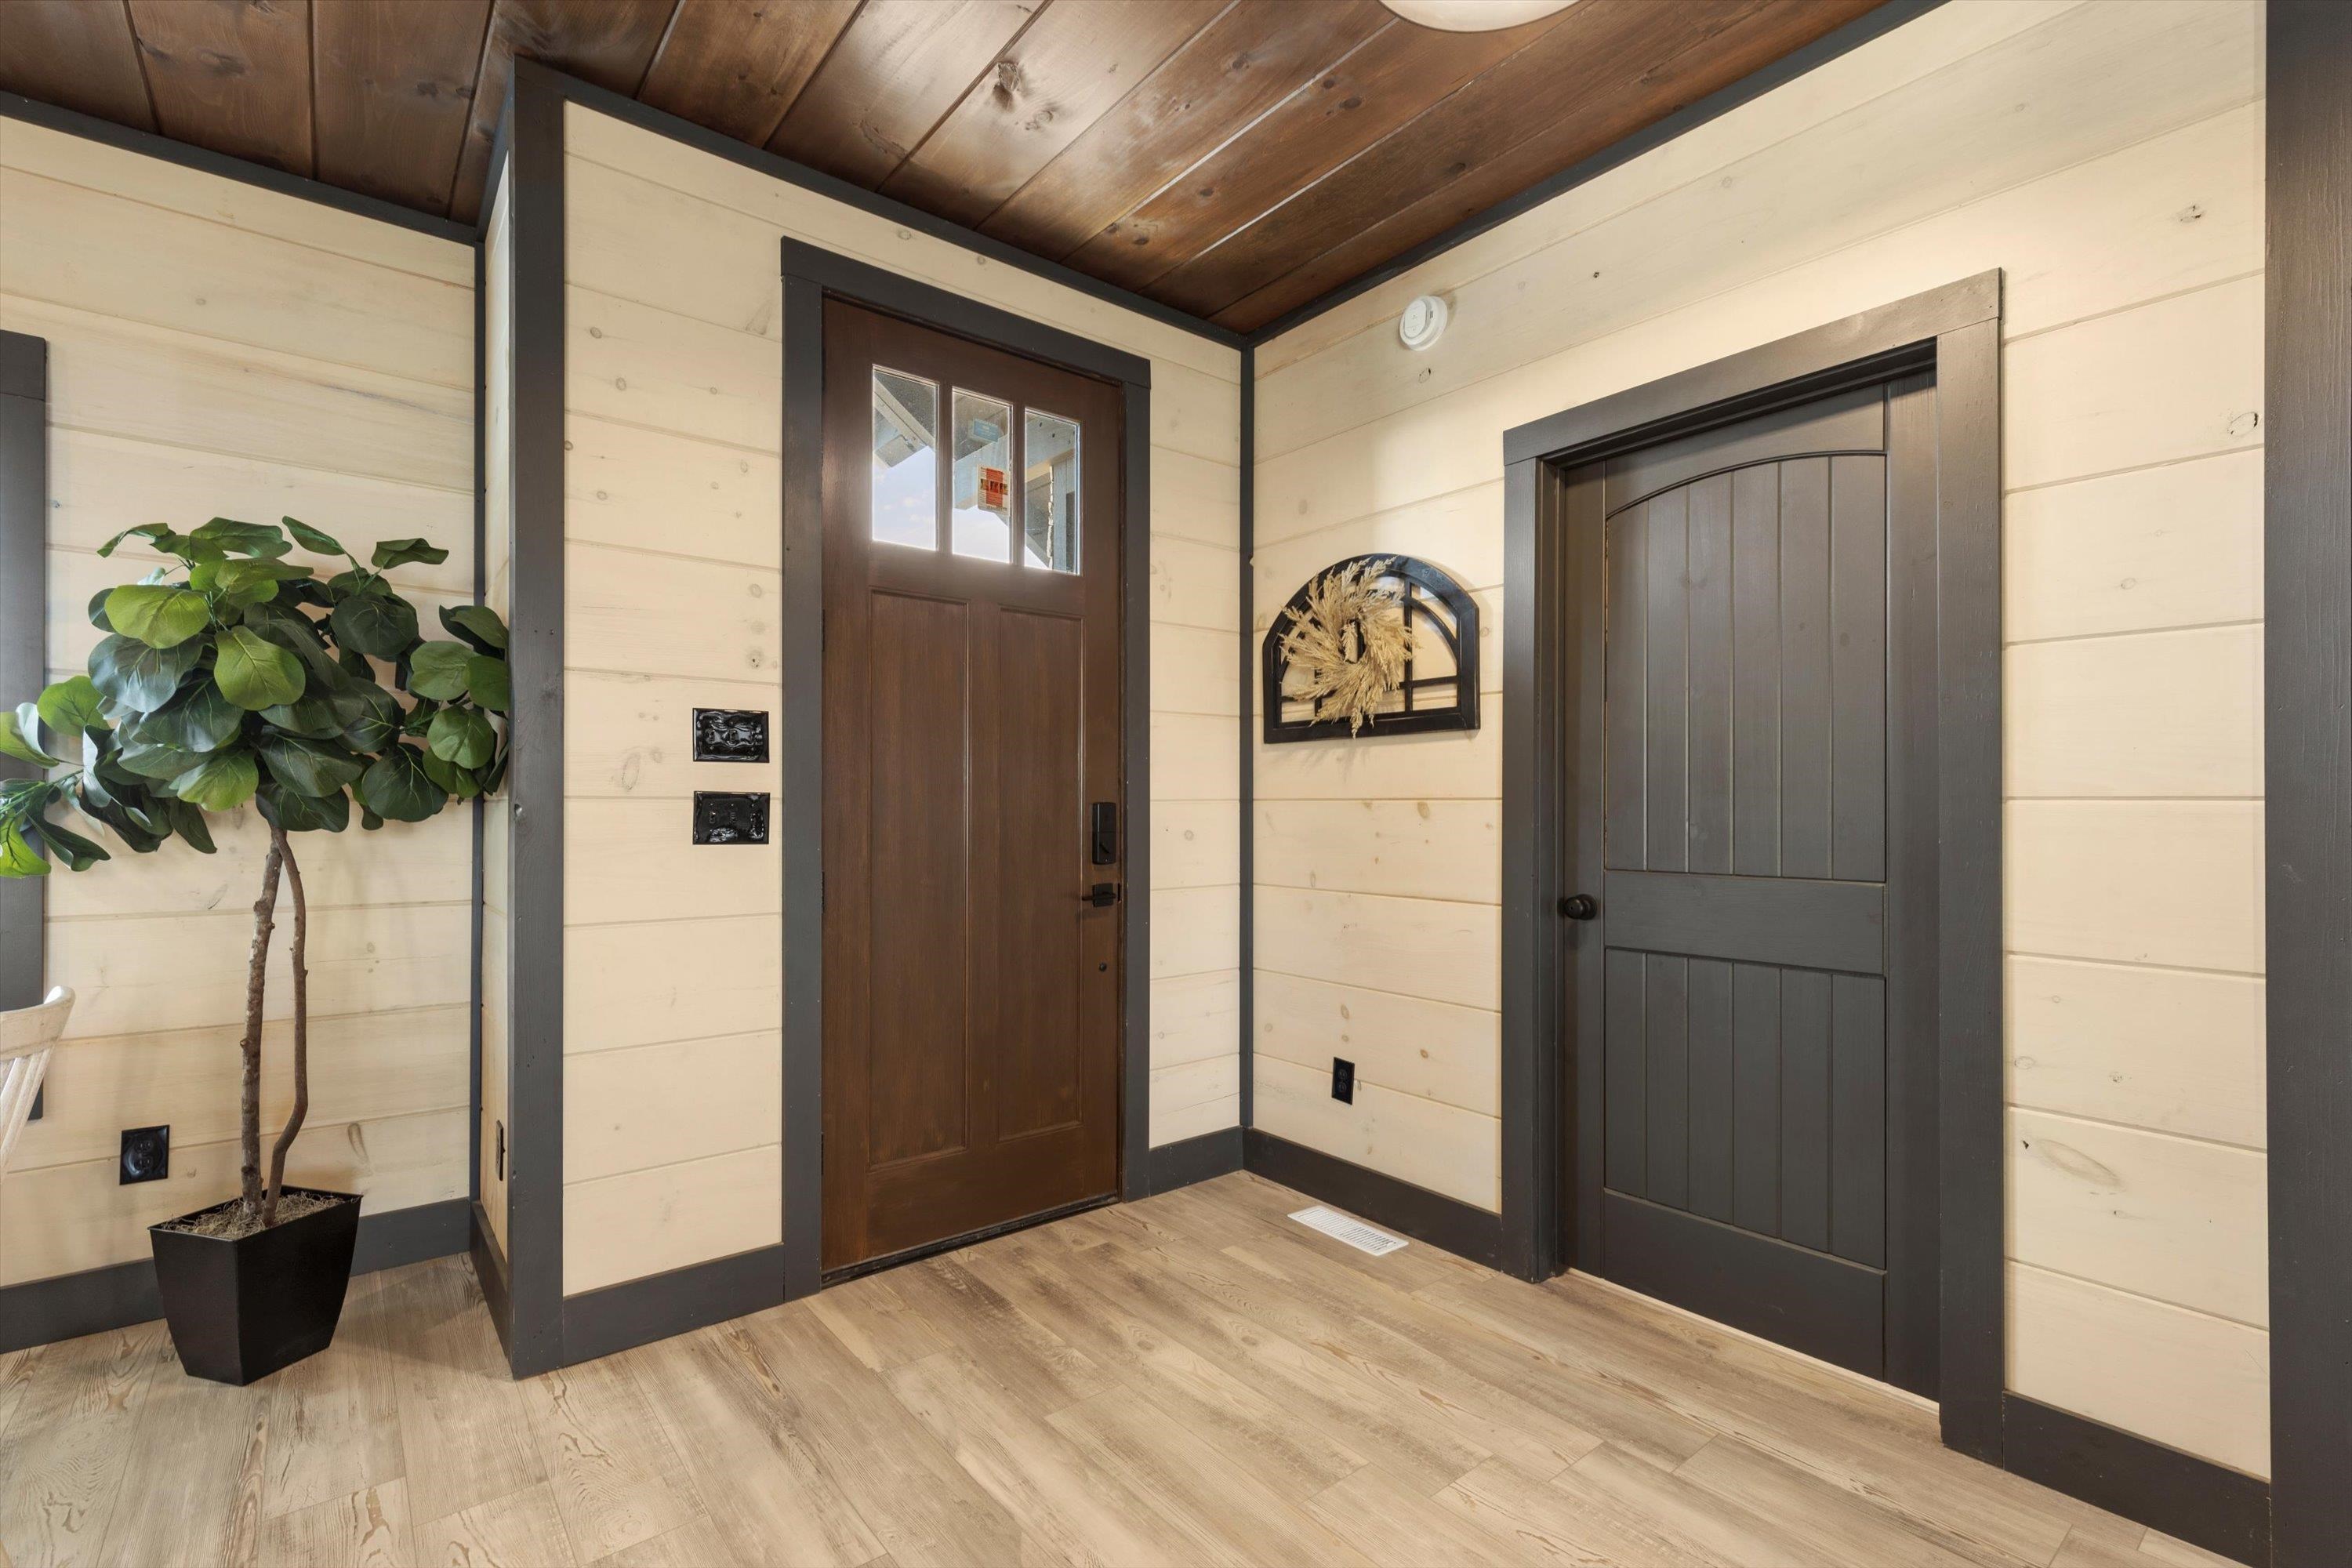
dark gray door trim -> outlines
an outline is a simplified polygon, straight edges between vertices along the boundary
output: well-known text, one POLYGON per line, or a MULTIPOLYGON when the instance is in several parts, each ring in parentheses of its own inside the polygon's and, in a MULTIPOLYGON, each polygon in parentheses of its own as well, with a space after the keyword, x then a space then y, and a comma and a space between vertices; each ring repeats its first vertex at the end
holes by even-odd
POLYGON ((518 69, 503 129, 511 193, 512 479, 509 659, 512 675, 510 798, 509 1069, 507 1347, 513 1373, 521 1377, 563 1364, 563 1106, 565 510, 565 329, 563 101, 541 72, 518 69))
POLYGON ((1937 800, 1936 818, 1894 824, 1896 836, 1925 833, 1938 845, 1941 1193, 1916 1191, 1896 1228, 1941 1226, 1940 1384, 1946 1441, 1981 1457, 1998 1452, 2002 1376, 2000 504, 1998 351, 2000 277, 1990 272, 1519 426, 1506 435, 1506 711, 1504 784, 1503 1161, 1504 1268, 1539 1279, 1566 1266, 1570 1231, 1564 1082, 1577 1031, 1561 1018, 1570 985, 1558 960, 1556 901, 1581 889, 1555 885, 1573 795, 1572 738, 1559 731, 1575 616, 1562 584, 1565 474, 1570 467, 1853 386, 1928 372, 1937 380, 1939 650, 1932 684, 1893 699, 1936 707, 1942 767, 1933 777, 1899 781, 1896 797, 1937 800))
POLYGON ((784 289, 783 773, 779 833, 785 863, 784 1017, 784 1268, 787 1300, 818 1289, 822 1258, 823 866, 823 467, 824 299, 832 296, 1121 384, 1124 393, 1122 648, 1126 884, 1119 1197, 1130 1201, 1149 1194, 1150 890, 1150 360, 796 240, 784 239, 780 256, 784 289))
MULTIPOLYGON (((47 357, 45 339, 0 330, 0 703, 11 706, 32 700, 45 684, 47 490, 47 357)), ((36 1005, 45 993, 45 877, 0 880, 0 1010, 36 1005)), ((29 765, 0 757, 0 778, 32 777, 37 771, 29 765)))
POLYGON ((1255 951, 1255 752, 1257 742, 1254 717, 1257 668, 1255 624, 1255 348, 1242 350, 1238 456, 1239 479, 1238 544, 1239 700, 1237 1011, 1238 1078, 1237 1126, 1245 1129, 1254 1124, 1255 951))
POLYGON ((2345 1158, 2352 1122, 2352 8, 2336 0, 2272 0, 2267 16, 2267 212, 2265 451, 2266 929, 2273 1561, 2283 1568, 2352 1563, 2352 1510, 2344 1489, 2352 1461, 2352 1164, 2345 1158))

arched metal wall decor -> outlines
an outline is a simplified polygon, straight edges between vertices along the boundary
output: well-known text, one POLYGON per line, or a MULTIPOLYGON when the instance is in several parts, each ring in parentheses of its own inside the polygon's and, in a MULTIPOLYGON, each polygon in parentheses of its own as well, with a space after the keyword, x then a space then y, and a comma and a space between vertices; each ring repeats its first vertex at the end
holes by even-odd
POLYGON ((1377 552, 1343 559, 1314 574, 1288 600, 1261 641, 1261 706, 1266 743, 1351 737, 1354 732, 1345 718, 1318 719, 1300 699, 1284 694, 1289 667, 1281 651, 1286 632, 1307 608, 1312 589, 1329 575, 1360 564, 1375 567, 1380 582, 1396 586, 1411 646, 1392 707, 1384 707, 1365 727, 1361 736, 1386 736, 1437 731, 1474 731, 1478 728, 1478 608, 1474 599, 1445 573, 1418 558, 1377 552))

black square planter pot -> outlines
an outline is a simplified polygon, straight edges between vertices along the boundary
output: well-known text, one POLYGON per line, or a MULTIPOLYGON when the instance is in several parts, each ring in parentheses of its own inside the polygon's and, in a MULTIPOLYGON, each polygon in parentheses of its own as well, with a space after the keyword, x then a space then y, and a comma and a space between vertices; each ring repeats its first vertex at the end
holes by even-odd
POLYGON ((177 1354, 188 1375, 235 1385, 247 1384, 328 1347, 334 1335, 348 1288, 361 1205, 360 1195, 287 1186, 283 1191, 341 1200, 332 1205, 234 1240, 152 1226, 149 1229, 162 1300, 177 1354))

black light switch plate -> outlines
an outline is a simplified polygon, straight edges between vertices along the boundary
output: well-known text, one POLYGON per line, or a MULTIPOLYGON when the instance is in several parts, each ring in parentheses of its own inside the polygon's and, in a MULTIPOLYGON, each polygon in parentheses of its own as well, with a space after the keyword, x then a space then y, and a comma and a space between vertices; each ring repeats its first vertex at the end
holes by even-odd
POLYGON ((1355 1065, 1350 1061, 1334 1057, 1333 1060, 1331 1094, 1335 1100, 1352 1104, 1355 1084, 1355 1065))
POLYGON ((769 842, 769 794, 761 793, 696 792, 693 804, 692 842, 698 845, 760 846, 769 842))
POLYGON ((119 1184, 131 1184, 163 1179, 169 1174, 170 1129, 168 1125, 121 1130, 119 1184))
POLYGON ((693 756, 696 761, 746 763, 766 763, 769 759, 769 713, 763 710, 717 710, 698 708, 693 710, 693 756))

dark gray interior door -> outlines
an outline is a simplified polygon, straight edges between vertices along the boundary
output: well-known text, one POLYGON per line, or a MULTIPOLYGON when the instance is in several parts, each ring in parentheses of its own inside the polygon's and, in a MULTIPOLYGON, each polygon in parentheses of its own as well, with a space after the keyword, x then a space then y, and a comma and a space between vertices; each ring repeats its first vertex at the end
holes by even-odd
MULTIPOLYGON (((1932 803, 1890 798, 1890 751, 1932 728, 1934 711, 1903 713, 1904 652, 1889 634, 1919 633, 1902 590, 1923 540, 1904 536, 1897 499, 1933 479, 1933 451, 1905 443, 1923 388, 1874 385, 1594 464, 1571 476, 1570 525, 1598 531, 1601 599, 1603 712, 1579 726, 1597 735, 1599 789, 1584 780, 1574 886, 1597 898, 1595 919, 1563 922, 1582 989, 1598 984, 1601 1041, 1578 1040, 1585 1182, 1579 1262, 1609 1279, 1874 1375, 1889 1375, 1890 1205, 1919 1194, 1898 1144, 1932 1140, 1933 1011, 1918 1011, 1933 973, 1894 974, 1889 925, 1928 893, 1890 851, 1898 805, 1932 853, 1932 803)), ((1920 1382, 1906 1321, 1901 1381, 1920 1382)))

